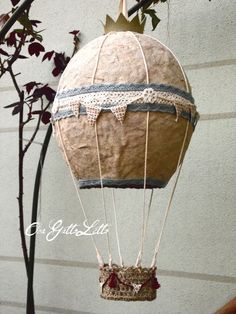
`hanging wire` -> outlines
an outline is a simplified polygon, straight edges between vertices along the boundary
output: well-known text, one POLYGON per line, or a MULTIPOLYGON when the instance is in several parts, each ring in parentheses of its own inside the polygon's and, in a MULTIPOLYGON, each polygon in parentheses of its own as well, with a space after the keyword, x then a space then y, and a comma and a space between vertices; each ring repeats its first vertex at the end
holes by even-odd
MULTIPOLYGON (((61 146, 67 163, 69 168, 71 177, 74 185, 79 202, 85 219, 88 221, 88 217, 87 217, 83 203, 80 195, 78 187, 76 183, 75 179, 66 151, 62 137, 61 132, 60 124, 58 120, 57 122, 58 132, 61 146)), ((94 246, 97 256, 98 262, 100 267, 102 267, 104 264, 102 257, 96 245, 96 243, 92 234, 91 236, 92 242, 94 246)))
POLYGON ((182 144, 181 149, 178 160, 176 170, 178 169, 178 170, 171 194, 166 208, 165 211, 163 222, 162 224, 160 233, 155 247, 154 252, 153 258, 151 263, 151 267, 155 267, 159 250, 160 245, 163 234, 167 219, 170 209, 173 199, 176 188, 179 178, 183 164, 182 156, 183 158, 184 149, 188 133, 189 125, 190 123, 188 119, 185 132, 182 144), (182 163, 181 162, 182 159, 182 163))
POLYGON ((124 264, 121 252, 119 237, 118 228, 117 214, 115 198, 115 193, 113 188, 112 190, 112 195, 113 209, 114 213, 115 227, 116 237, 117 243, 117 247, 120 260, 120 264, 123 268, 124 266, 124 264))
POLYGON ((167 2, 167 33, 168 45, 170 45, 170 7, 171 3, 170 5, 170 0, 167 0, 166 4, 167 2))
MULTIPOLYGON (((143 195, 143 199, 142 220, 142 229, 141 234, 140 249, 136 261, 135 265, 136 267, 140 267, 141 265, 144 247, 144 243, 146 231, 146 227, 148 220, 149 214, 148 214, 146 219, 145 220, 146 212, 146 189, 147 171, 147 167, 148 147, 149 127, 149 123, 150 113, 151 112, 147 111, 146 122, 146 128, 145 145, 144 166, 144 178, 143 195)), ((149 84, 149 73, 147 63, 143 49, 139 40, 136 35, 132 32, 128 33, 134 38, 138 45, 141 53, 142 55, 144 65, 146 74, 146 83, 149 84)))
POLYGON ((100 45, 96 59, 95 65, 92 76, 91 84, 93 85, 94 83, 97 70, 99 62, 99 60, 102 48, 105 42, 109 35, 109 34, 105 35, 104 36, 100 44, 100 45))
POLYGON ((185 72, 181 64, 180 63, 179 59, 177 58, 170 48, 169 48, 157 39, 151 36, 144 34, 142 35, 152 39, 153 40, 154 40, 160 44, 164 47, 170 52, 177 62, 180 68, 184 78, 186 89, 187 92, 190 92, 189 87, 188 80, 186 76, 185 72))
MULTIPOLYGON (((104 191, 102 175, 101 164, 100 154, 97 129, 97 124, 96 121, 94 126, 96 142, 97 151, 97 155, 99 171, 101 186, 101 191, 104 214, 105 222, 107 225, 107 211, 105 202, 105 198, 104 191)), ((108 34, 104 36, 99 48, 96 60, 95 66, 93 72, 91 83, 94 84, 95 80, 95 78, 99 62, 100 55, 104 44, 109 35, 110 34, 108 34)), ((111 268, 112 264, 112 256, 111 252, 110 239, 109 233, 110 232, 106 233, 107 244, 109 260, 109 265, 111 268)))
POLYGON ((154 190, 152 188, 150 195, 150 197, 148 207, 147 215, 145 225, 144 232, 144 236, 145 236, 147 231, 147 227, 149 219, 151 207, 152 206, 153 194, 154 190))
MULTIPOLYGON (((99 171, 100 180, 101 188, 102 201, 103 205, 105 222, 107 225, 108 221, 107 216, 107 211, 105 201, 104 189, 102 176, 101 163, 100 152, 98 138, 97 128, 97 124, 95 121, 94 131, 95 129, 95 137, 96 141, 97 155, 99 171)), ((110 240, 109 233, 110 232, 106 233, 107 244, 109 260, 109 265, 111 268, 112 264, 112 258, 110 240)))
POLYGON ((126 0, 120 0, 119 7, 119 16, 121 12, 126 18, 128 18, 127 5, 126 0))
POLYGON ((140 51, 142 55, 143 60, 146 74, 146 83, 149 84, 150 82, 149 77, 149 73, 147 64, 146 57, 145 57, 143 49, 139 40, 136 35, 132 32, 129 31, 129 35, 130 33, 131 35, 136 41, 140 49, 140 51))
POLYGON ((145 148, 144 169, 144 178, 143 197, 143 201, 142 220, 142 226, 141 237, 140 248, 139 252, 135 265, 135 266, 140 268, 142 259, 144 247, 145 234, 146 228, 145 229, 146 222, 145 224, 146 218, 145 220, 146 212, 146 189, 147 169, 147 163, 148 145, 149 125, 149 111, 147 112, 146 125, 146 129, 145 148))

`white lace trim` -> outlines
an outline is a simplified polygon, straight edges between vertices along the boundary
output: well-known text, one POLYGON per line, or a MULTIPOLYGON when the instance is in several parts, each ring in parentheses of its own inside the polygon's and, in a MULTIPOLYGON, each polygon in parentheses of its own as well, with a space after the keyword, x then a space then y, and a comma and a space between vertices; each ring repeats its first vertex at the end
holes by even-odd
POLYGON ((196 106, 194 105, 188 100, 180 96, 170 92, 156 91, 152 88, 147 88, 142 91, 106 91, 83 94, 54 100, 52 111, 53 114, 58 113, 56 112, 71 110, 78 118, 80 105, 85 106, 88 117, 88 121, 93 126, 102 109, 111 111, 114 115, 121 123, 124 119, 127 108, 127 106, 134 103, 138 104, 147 103, 155 104, 156 103, 174 106, 176 110, 176 122, 182 111, 190 112, 192 116, 196 114, 196 106))

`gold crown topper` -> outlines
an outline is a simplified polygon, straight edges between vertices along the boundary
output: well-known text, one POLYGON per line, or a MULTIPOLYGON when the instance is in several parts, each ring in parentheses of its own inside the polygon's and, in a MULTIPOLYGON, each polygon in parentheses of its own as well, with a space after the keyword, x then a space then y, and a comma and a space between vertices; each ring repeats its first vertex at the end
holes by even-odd
POLYGON ((104 27, 105 34, 106 34, 113 31, 130 31, 140 33, 142 34, 144 32, 145 20, 145 19, 142 21, 141 22, 138 15, 137 15, 131 20, 130 20, 123 15, 123 13, 120 13, 117 20, 115 22, 108 14, 106 17, 106 21, 104 27))
POLYGON ((145 19, 141 21, 140 20, 138 14, 131 20, 128 19, 127 5, 126 0, 120 0, 119 4, 118 17, 116 21, 114 21, 108 14, 106 17, 106 22, 104 26, 105 35, 106 34, 113 31, 117 32, 118 31, 130 31, 140 33, 144 33, 145 19))

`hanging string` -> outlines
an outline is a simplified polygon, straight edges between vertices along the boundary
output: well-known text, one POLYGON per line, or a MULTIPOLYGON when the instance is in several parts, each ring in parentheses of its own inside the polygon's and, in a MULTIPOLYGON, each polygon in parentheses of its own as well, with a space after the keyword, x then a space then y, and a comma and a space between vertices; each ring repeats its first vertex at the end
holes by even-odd
MULTIPOLYGON (((105 222, 107 225, 108 220, 107 219, 107 212, 105 203, 105 199, 103 181, 102 176, 101 163, 99 146, 97 128, 97 124, 95 121, 95 125, 94 127, 95 131, 95 135, 97 151, 97 155, 99 172, 101 188, 102 201, 103 205, 105 222)), ((112 259, 110 241, 109 233, 110 232, 106 233, 107 245, 108 249, 109 261, 109 265, 111 268, 112 264, 112 259)))
POLYGON ((155 267, 159 250, 160 245, 164 230, 169 212, 173 199, 176 188, 179 178, 183 164, 183 162, 182 158, 186 141, 188 133, 189 125, 190 123, 188 119, 185 132, 182 145, 177 164, 176 170, 178 169, 177 175, 175 180, 173 188, 166 208, 162 225, 158 240, 157 241, 154 251, 153 259, 152 260, 151 267, 155 267), (181 159, 182 160, 182 164, 181 161, 181 159))
POLYGON ((141 239, 140 248, 137 259, 135 265, 136 267, 140 267, 142 259, 144 247, 145 233, 145 224, 146 218, 145 220, 146 204, 146 188, 147 170, 147 162, 148 144, 149 126, 149 111, 147 112, 146 125, 146 129, 145 148, 144 169, 144 178, 143 197, 143 201, 142 220, 142 224, 141 239))
MULTIPOLYGON (((141 243, 141 248, 139 252, 138 257, 136 261, 136 267, 137 267, 141 266, 141 262, 143 254, 144 247, 144 243, 146 235, 147 229, 150 214, 151 204, 152 206, 153 192, 153 188, 151 191, 150 198, 148 206, 147 214, 145 220, 145 216, 144 214, 142 230, 141 243)), ((146 199, 146 196, 145 197, 146 199)), ((145 207, 145 204, 144 205, 145 207)))
MULTIPOLYGON (((105 222, 107 225, 107 212, 105 204, 105 197, 104 192, 102 175, 101 166, 100 153, 98 139, 97 127, 97 123, 95 122, 94 128, 95 132, 96 145, 97 149, 97 154, 99 171, 101 186, 101 191, 104 214, 105 222)), ((97 56, 93 73, 92 77, 91 84, 94 84, 95 80, 95 78, 99 62, 99 60, 103 45, 104 45, 106 39, 108 38, 109 34, 108 34, 104 36, 99 48, 97 56)), ((112 259, 110 243, 109 232, 106 235, 108 251, 109 259, 109 265, 111 268, 112 264, 112 259)))
POLYGON ((144 231, 144 235, 146 235, 147 227, 149 219, 151 207, 152 206, 153 192, 154 192, 152 188, 150 195, 150 199, 149 201, 147 215, 145 225, 144 231))
POLYGON ((170 0, 167 0, 166 4, 167 2, 167 31, 168 45, 170 44, 170 0))
POLYGON ((123 268, 124 266, 124 264, 123 259, 121 253, 119 237, 118 229, 117 212, 116 207, 115 196, 114 189, 112 189, 112 198, 114 214, 115 224, 115 228, 117 244, 118 252, 120 260, 120 264, 123 268))
MULTIPOLYGON (((182 157, 186 140, 189 127, 189 120, 188 120, 182 146, 181 149, 178 162, 177 164, 176 171, 178 168, 178 170, 175 182, 168 202, 165 212, 163 223, 162 225, 160 234, 156 244, 152 261, 151 266, 152 267, 156 266, 156 261, 160 245, 167 218, 171 205, 174 195, 175 191, 183 165, 183 160, 180 166, 180 164, 182 157)), ((160 44, 162 45, 170 52, 177 62, 180 68, 184 78, 187 93, 188 92, 190 92, 189 85, 185 72, 177 57, 175 55, 168 47, 159 41, 159 40, 148 35, 144 35, 147 37, 151 38, 151 39, 156 41, 160 44)))
MULTIPOLYGON (((144 179, 143 196, 143 200, 142 221, 142 228, 141 235, 140 248, 137 259, 136 260, 135 267, 140 267, 141 265, 144 247, 144 243, 146 231, 146 227, 148 219, 148 215, 146 220, 145 218, 146 214, 146 189, 147 171, 147 167, 148 147, 149 127, 149 121, 150 113, 151 112, 147 111, 146 122, 146 129, 145 146, 144 167, 144 179)), ((137 37, 133 32, 129 32, 133 38, 134 38, 138 45, 141 53, 142 55, 144 65, 146 74, 146 83, 149 84, 149 75, 147 63, 143 50, 143 49, 138 38, 137 37)))
POLYGON ((165 45, 157 39, 148 35, 144 34, 144 36, 151 38, 151 39, 156 41, 164 47, 170 52, 177 62, 180 68, 184 78, 186 89, 187 92, 191 91, 189 89, 188 79, 187 78, 184 70, 178 59, 172 51, 171 49, 170 49, 165 45))
POLYGON ((136 41, 140 49, 140 51, 142 55, 144 65, 146 74, 146 83, 149 84, 149 73, 147 63, 146 58, 144 54, 143 49, 138 38, 137 37, 133 32, 129 32, 130 35, 131 33, 131 35, 136 41))
MULTIPOLYGON (((62 137, 61 133, 60 124, 58 120, 57 122, 58 132, 61 146, 67 163, 69 168, 71 177, 76 191, 77 197, 79 201, 84 217, 87 221, 89 221, 88 220, 83 203, 80 195, 78 187, 76 183, 75 178, 72 171, 66 151, 62 137)), ((104 264, 102 257, 96 245, 93 234, 91 236, 92 242, 94 246, 96 253, 98 261, 100 267, 102 267, 104 264)))
POLYGON ((126 0, 120 0, 119 7, 118 16, 122 13, 128 20, 128 16, 127 5, 126 0))
POLYGON ((95 65, 92 76, 91 84, 93 85, 94 83, 97 70, 99 62, 99 60, 102 48, 106 40, 109 35, 109 32, 108 34, 104 36, 101 42, 100 46, 98 50, 98 53, 96 59, 95 65))

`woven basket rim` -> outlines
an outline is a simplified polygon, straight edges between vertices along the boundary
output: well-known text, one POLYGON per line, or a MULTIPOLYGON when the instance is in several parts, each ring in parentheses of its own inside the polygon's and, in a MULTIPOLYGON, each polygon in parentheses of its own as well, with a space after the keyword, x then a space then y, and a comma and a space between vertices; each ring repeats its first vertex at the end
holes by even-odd
POLYGON ((100 268, 100 278, 99 278, 101 289, 101 297, 108 300, 131 301, 150 301, 156 299, 156 291, 160 286, 157 280, 156 275, 156 267, 152 267, 150 268, 146 267, 126 266, 121 266, 114 264, 111 265, 105 264, 100 268))

